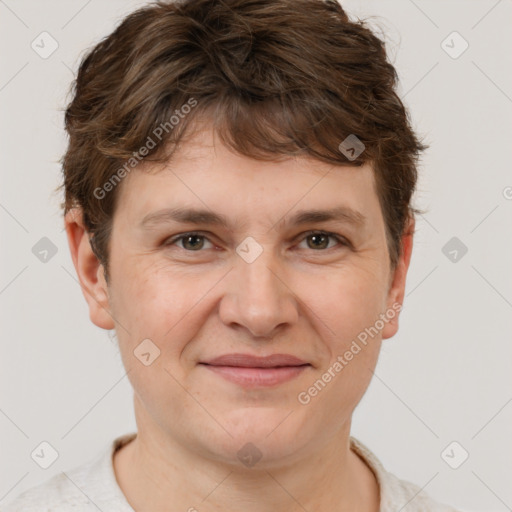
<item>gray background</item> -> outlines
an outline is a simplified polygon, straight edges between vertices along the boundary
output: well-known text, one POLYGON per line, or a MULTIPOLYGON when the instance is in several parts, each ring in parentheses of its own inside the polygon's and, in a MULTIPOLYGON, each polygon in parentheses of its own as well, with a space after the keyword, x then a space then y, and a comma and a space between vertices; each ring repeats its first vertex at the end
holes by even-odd
MULTIPOLYGON (((488 1, 348 1, 342 2, 352 17, 372 17, 371 25, 381 27, 401 79, 399 91, 411 113, 414 126, 432 147, 423 158, 416 205, 429 211, 419 218, 399 334, 384 343, 375 378, 354 416, 353 434, 370 447, 390 471, 423 487, 434 497, 468 511, 511 511, 512 409, 512 320, 512 198, 511 151, 512 73, 510 64, 512 0, 488 1), (453 440, 461 445, 447 452, 453 465, 466 449, 470 456, 457 470, 450 467, 440 455, 453 440), (455 59, 464 42, 451 32, 457 31, 470 46, 455 59), (469 250, 462 257, 461 243, 469 250)), ((72 265, 55 188, 61 180, 58 160, 65 150, 62 109, 66 106, 68 88, 84 50, 109 33, 120 18, 144 1, 56 1, 0 0, 1 75, 0 80, 1 131, 0 250, 1 365, 0 372, 0 505, 31 486, 90 459, 118 435, 135 430, 131 389, 111 334, 93 326, 72 265), (45 440, 56 449, 60 457, 47 469, 40 468, 29 455, 45 440), (46 30, 59 43, 56 51, 44 60, 30 46, 46 30), (44 236, 51 240, 57 252, 44 263, 31 250, 44 236)))

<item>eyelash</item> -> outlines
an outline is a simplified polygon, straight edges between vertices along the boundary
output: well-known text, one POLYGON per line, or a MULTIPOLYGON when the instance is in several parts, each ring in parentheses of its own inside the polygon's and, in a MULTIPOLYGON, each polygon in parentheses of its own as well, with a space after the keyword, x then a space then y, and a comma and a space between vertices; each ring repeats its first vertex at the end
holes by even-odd
MULTIPOLYGON (((351 245, 349 241, 342 237, 334 233, 326 231, 314 230, 303 233, 303 237, 299 240, 302 241, 309 236, 316 235, 324 235, 335 239, 341 246, 350 247, 351 245)), ((186 232, 169 239, 162 244, 165 246, 172 246, 177 242, 186 238, 190 236, 195 236, 202 237, 209 240, 205 234, 201 232, 194 232, 186 232)), ((196 251, 180 248, 189 253, 202 252, 201 249, 196 251)), ((335 247, 331 247, 326 249, 320 249, 317 251, 311 249, 312 251, 319 252, 324 252, 330 249, 332 249, 335 247)))

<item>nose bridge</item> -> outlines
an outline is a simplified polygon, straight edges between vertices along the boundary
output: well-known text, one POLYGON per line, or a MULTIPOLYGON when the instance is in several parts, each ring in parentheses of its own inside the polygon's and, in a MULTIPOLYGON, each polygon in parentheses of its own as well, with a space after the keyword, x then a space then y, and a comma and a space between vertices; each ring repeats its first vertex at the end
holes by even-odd
POLYGON ((275 273, 272 269, 276 267, 275 258, 270 248, 262 248, 262 253, 252 261, 248 261, 243 258, 237 262, 238 273, 242 289, 254 304, 267 301, 277 301, 281 292, 278 285, 275 273))
POLYGON ((292 293, 282 281, 279 262, 274 252, 269 246, 264 246, 248 236, 236 249, 237 254, 231 279, 233 284, 229 297, 225 297, 224 308, 220 308, 224 315, 223 322, 240 324, 247 328, 255 336, 269 337, 278 325, 295 322, 297 314, 292 293))

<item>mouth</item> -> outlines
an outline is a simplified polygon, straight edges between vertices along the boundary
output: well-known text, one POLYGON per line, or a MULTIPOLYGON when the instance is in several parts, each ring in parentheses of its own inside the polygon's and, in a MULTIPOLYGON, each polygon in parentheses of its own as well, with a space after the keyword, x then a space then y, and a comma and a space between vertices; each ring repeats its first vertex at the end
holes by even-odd
POLYGON ((264 357, 255 356, 246 354, 227 354, 198 364, 228 381, 238 384, 243 387, 265 387, 279 385, 294 378, 313 365, 294 356, 286 354, 274 354, 264 357))

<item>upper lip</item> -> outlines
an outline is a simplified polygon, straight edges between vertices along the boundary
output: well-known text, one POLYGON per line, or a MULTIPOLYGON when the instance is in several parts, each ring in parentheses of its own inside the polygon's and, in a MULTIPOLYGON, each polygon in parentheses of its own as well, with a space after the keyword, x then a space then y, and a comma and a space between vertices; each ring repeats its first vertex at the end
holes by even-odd
POLYGON ((227 354, 206 361, 202 361, 201 363, 215 366, 250 367, 257 368, 257 367, 266 368, 286 366, 299 366, 309 364, 305 361, 292 355, 286 354, 273 354, 264 357, 247 354, 237 353, 227 354))

